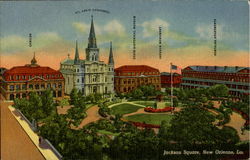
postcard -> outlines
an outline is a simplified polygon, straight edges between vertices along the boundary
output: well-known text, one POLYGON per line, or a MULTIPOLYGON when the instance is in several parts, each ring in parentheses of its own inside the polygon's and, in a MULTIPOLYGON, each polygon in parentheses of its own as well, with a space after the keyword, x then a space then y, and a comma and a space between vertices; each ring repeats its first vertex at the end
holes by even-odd
POLYGON ((1 159, 6 160, 165 160, 182 160, 186 159, 205 160, 249 159, 249 102, 250 96, 249 33, 249 0, 134 0, 112 0, 38 1, 31 1, 0 1, 0 87, 1 121, 1 159))

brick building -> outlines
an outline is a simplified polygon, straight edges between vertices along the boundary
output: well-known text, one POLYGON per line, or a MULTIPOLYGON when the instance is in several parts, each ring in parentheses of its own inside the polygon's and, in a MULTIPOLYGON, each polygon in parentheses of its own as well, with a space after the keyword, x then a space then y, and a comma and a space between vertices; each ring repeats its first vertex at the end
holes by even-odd
POLYGON ((28 64, 24 66, 16 66, 8 70, 3 73, 3 78, 1 82, 1 86, 0 89, 3 96, 8 100, 12 100, 15 98, 23 98, 27 97, 30 92, 37 92, 38 94, 42 94, 42 91, 46 90, 48 88, 52 88, 53 90, 53 96, 56 97, 63 97, 64 95, 64 79, 61 73, 49 67, 43 67, 38 65, 34 55, 33 59, 31 60, 31 64, 28 64))
POLYGON ((151 85, 155 86, 156 89, 160 90, 161 87, 160 74, 159 70, 149 66, 145 65, 126 65, 115 69, 115 91, 118 93, 125 93, 129 92, 133 90, 139 86, 144 85, 151 85))
POLYGON ((204 88, 218 84, 225 84, 229 89, 229 93, 235 97, 239 97, 244 94, 248 94, 250 93, 249 86, 249 78, 250 74, 249 67, 242 67, 234 66, 236 67, 228 66, 189 66, 182 70, 182 84, 181 84, 183 88, 193 88, 202 87, 204 88))
MULTIPOLYGON (((171 74, 167 72, 162 72, 161 75, 161 88, 167 88, 169 87, 170 89, 171 85, 171 74)), ((182 78, 181 74, 176 73, 172 73, 172 79, 173 77, 172 81, 173 87, 180 87, 181 82, 181 78, 182 78)))

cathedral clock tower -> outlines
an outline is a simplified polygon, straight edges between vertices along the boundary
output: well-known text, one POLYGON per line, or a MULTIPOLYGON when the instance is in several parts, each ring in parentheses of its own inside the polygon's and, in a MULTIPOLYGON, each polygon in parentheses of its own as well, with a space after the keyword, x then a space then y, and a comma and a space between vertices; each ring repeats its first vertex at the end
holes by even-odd
POLYGON ((88 41, 88 47, 86 49, 86 60, 89 61, 99 61, 99 48, 97 48, 96 39, 95 33, 93 20, 93 16, 91 16, 91 25, 88 41))

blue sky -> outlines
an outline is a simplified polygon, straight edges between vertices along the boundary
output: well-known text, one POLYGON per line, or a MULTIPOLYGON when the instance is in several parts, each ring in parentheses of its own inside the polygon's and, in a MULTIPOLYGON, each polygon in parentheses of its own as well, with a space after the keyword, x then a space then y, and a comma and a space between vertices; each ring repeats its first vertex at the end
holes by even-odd
MULTIPOLYGON (((190 64, 179 60, 177 56, 190 57, 196 57, 199 51, 203 60, 205 55, 210 57, 212 62, 203 61, 203 64, 225 65, 222 62, 226 56, 230 56, 232 60, 237 57, 238 52, 247 58, 248 46, 249 27, 248 6, 247 1, 211 0, 157 0, 151 1, 147 0, 108 0, 104 1, 90 0, 84 0, 82 1, 27 1, 19 2, 15 1, 5 2, 0 2, 0 39, 2 44, 0 52, 3 58, 6 56, 14 56, 20 60, 20 55, 25 55, 34 51, 49 55, 53 52, 57 56, 64 58, 68 51, 73 56, 74 45, 76 38, 80 43, 80 50, 84 59, 84 50, 87 45, 87 40, 90 22, 90 15, 93 14, 96 28, 97 40, 98 45, 103 52, 104 60, 107 55, 109 45, 109 41, 113 41, 114 46, 117 56, 130 59, 132 54, 131 50, 132 46, 132 17, 137 16, 137 44, 138 64, 140 58, 146 58, 145 62, 156 55, 158 51, 158 26, 162 26, 163 33, 162 37, 163 45, 163 58, 161 63, 173 61, 182 66, 190 64), (211 57, 213 48, 213 21, 215 18, 217 22, 217 53, 222 55, 215 58, 211 57), (98 12, 87 12, 75 15, 75 11, 93 8, 109 10, 110 14, 98 12), (29 49, 27 41, 29 32, 33 34, 33 47, 29 49)), ((118 65, 122 64, 118 59, 118 65)), ((194 59, 189 62, 195 63, 194 59)), ((242 64, 247 65, 245 60, 242 64)))

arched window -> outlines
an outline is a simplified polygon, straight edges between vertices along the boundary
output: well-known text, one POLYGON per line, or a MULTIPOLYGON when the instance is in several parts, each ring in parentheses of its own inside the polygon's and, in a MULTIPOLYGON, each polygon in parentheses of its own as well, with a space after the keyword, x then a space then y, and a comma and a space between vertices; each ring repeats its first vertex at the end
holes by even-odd
POLYGON ((58 88, 62 88, 62 83, 59 83, 58 86, 58 88))
POLYGON ((53 88, 56 88, 57 86, 57 84, 55 82, 53 85, 53 88))
POLYGON ((36 84, 35 87, 35 89, 39 89, 40 88, 39 84, 36 84))
POLYGON ((10 91, 14 91, 14 85, 10 85, 10 91))
POLYGON ((20 85, 16 85, 16 90, 20 90, 20 85))

